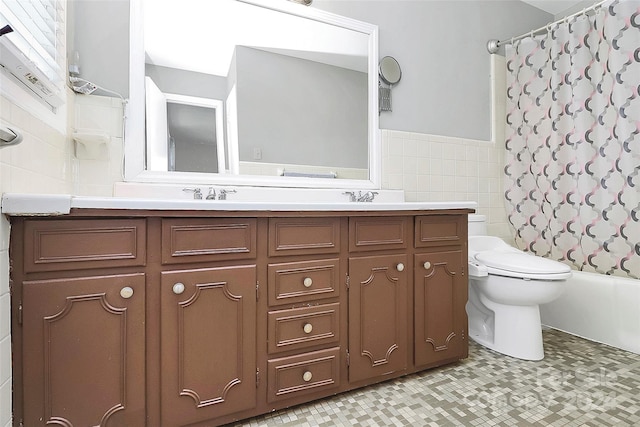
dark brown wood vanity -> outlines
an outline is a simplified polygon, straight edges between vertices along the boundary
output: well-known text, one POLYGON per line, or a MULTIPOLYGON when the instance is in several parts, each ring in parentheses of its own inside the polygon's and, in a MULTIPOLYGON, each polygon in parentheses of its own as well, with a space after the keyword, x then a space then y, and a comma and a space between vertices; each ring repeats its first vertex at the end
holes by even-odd
POLYGON ((467 357, 467 215, 472 209, 380 211, 306 211, 302 212, 91 209, 73 209, 68 215, 44 217, 11 216, 11 253, 12 329, 14 362, 14 418, 16 425, 121 426, 213 426, 259 415, 451 362, 467 357))

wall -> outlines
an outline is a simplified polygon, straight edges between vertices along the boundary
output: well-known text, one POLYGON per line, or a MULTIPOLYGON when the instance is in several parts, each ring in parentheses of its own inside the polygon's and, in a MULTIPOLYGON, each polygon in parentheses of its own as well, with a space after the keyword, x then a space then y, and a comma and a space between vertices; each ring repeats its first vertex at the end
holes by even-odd
POLYGON ((73 112, 70 129, 72 139, 74 130, 104 135, 107 140, 106 146, 101 147, 101 156, 87 159, 73 159, 73 171, 72 194, 98 196, 112 196, 114 183, 123 180, 122 166, 123 162, 123 120, 124 114, 122 101, 118 98, 90 95, 76 95, 72 104, 73 112))
MULTIPOLYGON (((129 46, 129 0, 68 0, 68 20, 69 24, 67 48, 67 52, 71 53, 77 51, 80 56, 79 64, 82 77, 100 86, 119 93, 128 98, 129 46)), ((168 22, 168 32, 170 26, 168 22)))
MULTIPOLYGON (((421 0, 314 0, 312 7, 379 25, 379 56, 391 55, 397 58, 403 71, 403 79, 393 90, 393 113, 382 113, 379 128, 483 140, 490 139, 489 118, 490 95, 489 82, 489 57, 485 46, 488 39, 506 39, 545 25, 552 20, 553 16, 517 0, 421 0)), ((99 84, 128 96, 128 54, 128 0, 70 0, 75 3, 73 19, 76 23, 72 48, 80 52, 82 76, 99 84)))
POLYGON ((459 200, 474 201, 478 203, 477 213, 486 215, 488 234, 500 237, 512 244, 513 240, 511 228, 508 222, 503 200, 503 182, 504 146, 500 141, 504 141, 506 97, 506 77, 505 58, 498 55, 489 55, 491 64, 492 111, 490 125, 493 130, 492 140, 477 140, 409 132, 386 130, 382 132, 382 186, 387 189, 403 189, 407 201, 436 201, 459 200))
POLYGON ((503 203, 502 174, 503 149, 492 142, 388 130, 383 132, 383 189, 404 189, 406 201, 449 201, 453 200, 474 201, 478 203, 477 213, 487 215, 488 233, 511 241, 512 239, 503 203))
POLYGON ((381 113, 379 128, 482 140, 490 140, 490 91, 489 80, 490 64, 486 44, 489 39, 506 39, 542 26, 553 19, 551 15, 518 1, 450 1, 425 0, 421 1, 392 0, 364 1, 315 0, 311 6, 379 25, 379 56, 391 55, 397 59, 402 69, 402 79, 393 89, 393 113, 381 113))

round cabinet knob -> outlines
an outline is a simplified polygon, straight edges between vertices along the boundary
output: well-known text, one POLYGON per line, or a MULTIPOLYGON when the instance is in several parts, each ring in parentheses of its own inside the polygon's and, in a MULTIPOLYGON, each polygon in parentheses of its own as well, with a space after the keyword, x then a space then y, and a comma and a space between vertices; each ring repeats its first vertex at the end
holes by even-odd
POLYGON ((398 263, 396 267, 399 272, 402 272, 405 268, 404 264, 402 263, 398 263))
POLYGON ((423 265, 426 270, 430 269, 431 267, 431 263, 427 261, 423 263, 423 265))
POLYGON ((185 285, 182 283, 178 282, 173 285, 172 289, 174 293, 174 294, 178 295, 183 293, 185 289, 185 285))
POLYGON ((312 324, 308 323, 306 323, 303 327, 304 332, 307 334, 311 333, 313 329, 313 328, 312 324))
POLYGON ((309 371, 305 371, 303 375, 303 380, 306 382, 312 381, 311 380, 313 376, 311 372, 309 371))
POLYGON ((311 278, 307 277, 308 278, 304 278, 303 282, 304 286, 308 288, 312 286, 313 282, 313 280, 311 278))
POLYGON ((128 287, 123 287, 120 292, 121 297, 125 299, 128 299, 132 297, 134 293, 134 290, 130 287, 126 286, 128 287))

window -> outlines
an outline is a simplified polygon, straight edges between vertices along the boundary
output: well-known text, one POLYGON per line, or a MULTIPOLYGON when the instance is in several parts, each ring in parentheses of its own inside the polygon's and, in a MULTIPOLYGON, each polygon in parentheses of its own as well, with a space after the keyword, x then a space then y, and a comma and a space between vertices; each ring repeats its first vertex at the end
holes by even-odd
POLYGON ((0 37, 0 61, 5 73, 9 73, 27 87, 31 93, 38 97, 48 104, 52 110, 64 103, 63 95, 66 75, 65 32, 65 0, 0 0, 0 29, 8 25, 14 30, 0 37))

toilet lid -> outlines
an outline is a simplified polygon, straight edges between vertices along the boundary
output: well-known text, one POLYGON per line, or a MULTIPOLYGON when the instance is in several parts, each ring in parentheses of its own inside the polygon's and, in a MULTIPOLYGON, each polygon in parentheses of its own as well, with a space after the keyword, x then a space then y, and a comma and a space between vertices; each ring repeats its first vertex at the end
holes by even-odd
POLYGON ((511 252, 505 252, 487 251, 476 254, 475 257, 478 261, 490 268, 497 269, 503 271, 531 275, 539 275, 560 274, 567 273, 571 271, 570 267, 557 261, 551 260, 517 251, 511 252))

